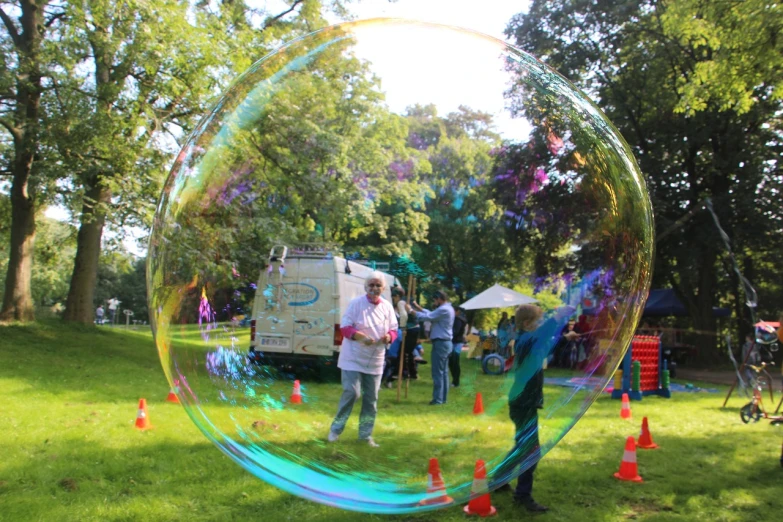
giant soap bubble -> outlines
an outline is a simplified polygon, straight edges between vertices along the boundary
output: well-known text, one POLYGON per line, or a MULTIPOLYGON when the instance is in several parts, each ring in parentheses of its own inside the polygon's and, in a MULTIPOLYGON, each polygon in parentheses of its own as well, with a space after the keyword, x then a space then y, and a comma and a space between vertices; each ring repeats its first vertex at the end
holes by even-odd
POLYGON ((192 420, 218 448, 254 475, 292 494, 341 508, 376 513, 405 513, 450 506, 428 478, 428 460, 437 457, 447 495, 457 503, 469 500, 475 462, 484 459, 493 489, 528 468, 557 444, 603 390, 630 341, 649 288, 652 247, 652 214, 644 183, 627 145, 594 103, 562 77, 528 55, 491 37, 452 27, 385 19, 336 25, 297 39, 262 59, 236 81, 186 141, 169 176, 158 208, 150 245, 148 275, 151 317, 162 365, 192 420), (409 281, 416 281, 415 300, 431 309, 433 290, 443 288, 457 305, 498 284, 534 298, 552 327, 504 373, 504 365, 515 348, 513 326, 498 324, 504 311, 514 318, 515 309, 496 296, 467 314, 474 328, 460 357, 460 386, 449 389, 446 404, 431 406, 433 352, 429 341, 420 342, 430 366, 421 366, 397 399, 396 380, 380 389, 373 447, 358 439, 360 397, 338 442, 326 441, 342 391, 337 368, 341 316, 350 300, 364 294, 364 278, 373 267, 409 291, 409 281), (537 410, 538 429, 515 429, 508 398, 535 392, 544 365, 543 406, 537 410), (559 335, 570 315, 583 335, 574 342, 559 335), (482 394, 484 414, 472 414, 477 392, 482 394), (302 403, 292 393, 297 380, 302 403))

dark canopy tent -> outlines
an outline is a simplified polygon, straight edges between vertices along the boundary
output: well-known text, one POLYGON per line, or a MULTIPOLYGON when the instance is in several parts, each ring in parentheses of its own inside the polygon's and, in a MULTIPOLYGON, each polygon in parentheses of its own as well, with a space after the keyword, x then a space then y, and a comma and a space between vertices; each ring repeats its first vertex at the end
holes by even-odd
MULTIPOLYGON (((648 317, 675 316, 683 317, 689 315, 687 310, 675 293, 673 289, 655 289, 650 291, 648 299, 644 309, 643 316, 648 317)), ((726 317, 730 316, 730 310, 727 308, 721 308, 713 307, 713 317, 726 317)))

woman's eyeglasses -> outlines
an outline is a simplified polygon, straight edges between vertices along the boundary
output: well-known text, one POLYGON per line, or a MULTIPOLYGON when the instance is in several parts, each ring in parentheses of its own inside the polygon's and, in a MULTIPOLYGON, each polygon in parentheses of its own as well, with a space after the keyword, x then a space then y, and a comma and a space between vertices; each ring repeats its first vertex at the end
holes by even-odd
POLYGON ((383 286, 383 284, 381 283, 368 283, 367 287, 375 287, 382 288, 383 286))

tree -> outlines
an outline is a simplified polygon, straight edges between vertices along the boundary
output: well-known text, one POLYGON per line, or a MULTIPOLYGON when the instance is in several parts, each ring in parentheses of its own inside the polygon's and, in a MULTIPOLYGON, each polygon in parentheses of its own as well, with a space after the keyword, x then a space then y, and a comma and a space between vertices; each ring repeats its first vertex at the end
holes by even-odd
MULTIPOLYGON (((69 224, 38 214, 36 221, 36 245, 31 272, 31 294, 35 310, 56 305, 61 308, 67 294, 69 281, 69 271, 75 251, 75 229, 69 224)), ((11 228, 11 206, 10 197, 0 193, 0 243, 8 248, 11 228)), ((0 275, 6 272, 9 258, 5 249, 0 254, 0 275)))
POLYGON ((221 117, 212 120, 184 151, 174 169, 178 176, 166 187, 162 213, 155 225, 149 271, 165 283, 164 269, 173 280, 194 281, 218 291, 241 284, 237 277, 255 282, 266 261, 264 254, 275 244, 325 243, 368 254, 390 255, 409 252, 412 244, 426 237, 426 217, 422 209, 429 190, 408 158, 406 121, 386 110, 375 78, 368 72, 368 65, 350 56, 351 41, 326 31, 312 36, 308 46, 295 46, 273 56, 234 87, 221 103, 221 117))
MULTIPOLYGON (((779 169, 781 90, 783 83, 783 41, 780 37, 783 15, 773 4, 752 0, 744 2, 654 1, 593 2, 584 0, 534 1, 528 14, 515 16, 506 31, 521 48, 539 57, 593 95, 630 144, 647 179, 659 233, 667 233, 656 246, 656 279, 674 287, 688 308, 696 330, 710 332, 716 330, 711 310, 720 295, 719 275, 726 272, 725 247, 709 213, 700 213, 681 227, 677 221, 709 197, 735 251, 739 256, 781 249, 781 205, 771 196, 782 183, 779 169)), ((705 347, 714 346, 714 334, 708 334, 698 342, 705 347)), ((736 282, 730 293, 741 300, 741 290, 736 282)))
MULTIPOLYGON (((78 247, 64 319, 86 323, 92 320, 95 279, 104 228, 109 222, 119 229, 126 225, 149 226, 170 150, 166 150, 164 136, 180 136, 191 129, 196 118, 231 79, 281 39, 323 25, 321 1, 297 0, 279 14, 250 9, 244 2, 189 3, 176 0, 116 2, 112 0, 97 0, 68 6, 68 24, 58 36, 62 41, 60 61, 62 67, 56 92, 59 108, 50 121, 58 136, 58 151, 71 174, 73 205, 80 205, 78 247), (299 14, 291 19, 285 17, 299 8, 299 14), (81 74, 86 68, 91 72, 88 78, 81 74), (263 19, 261 27, 253 20, 263 19)), ((339 10, 340 2, 328 4, 339 10)))
MULTIPOLYGON (((134 256, 126 252, 120 251, 104 251, 101 256, 98 269, 95 305, 103 304, 105 308, 108 299, 116 298, 122 303, 120 312, 127 309, 133 311, 133 319, 144 321, 149 317, 147 307, 145 270, 146 260, 134 256)), ((118 322, 125 319, 120 315, 118 322)))
POLYGON ((41 215, 37 220, 37 235, 32 272, 32 295, 37 306, 49 306, 56 305, 60 308, 65 301, 69 286, 69 274, 76 248, 76 230, 72 225, 41 215))
POLYGON ((58 75, 54 79, 52 110, 49 120, 64 167, 69 171, 73 193, 69 195, 74 205, 81 205, 77 250, 64 319, 85 323, 92 323, 94 308, 93 300, 103 231, 108 217, 121 224, 142 224, 149 222, 152 205, 158 189, 166 157, 153 141, 178 124, 187 124, 190 113, 207 97, 214 82, 205 71, 216 65, 219 53, 210 53, 206 29, 195 27, 188 22, 188 4, 174 1, 152 2, 143 1, 121 2, 95 0, 79 4, 68 4, 68 23, 57 36, 61 41, 58 75), (92 73, 86 78, 83 73, 86 68, 92 73))
POLYGON ((43 88, 42 79, 46 71, 44 65, 46 61, 44 43, 48 30, 57 24, 62 14, 59 7, 47 13, 48 1, 21 0, 13 5, 0 4, 0 17, 4 30, 0 38, 1 59, 0 64, 0 125, 9 136, 12 144, 5 152, 3 170, 11 176, 11 220, 9 260, 6 275, 3 303, 0 312, 0 320, 32 321, 35 317, 31 290, 33 255, 36 232, 35 223, 37 188, 35 165, 38 147, 40 101, 43 88), (19 15, 15 21, 12 16, 19 15))
POLYGON ((492 120, 490 115, 463 106, 454 112, 440 118, 434 105, 410 107, 406 113, 409 124, 408 145, 418 151, 418 161, 427 166, 424 181, 431 187, 432 195, 427 198, 426 211, 430 221, 427 238, 416 246, 414 257, 431 277, 427 285, 433 287, 445 287, 453 290, 461 301, 493 284, 499 278, 511 282, 517 273, 518 266, 509 255, 511 251, 503 233, 502 220, 503 210, 490 190, 494 151, 500 146, 499 136, 492 130, 492 120))

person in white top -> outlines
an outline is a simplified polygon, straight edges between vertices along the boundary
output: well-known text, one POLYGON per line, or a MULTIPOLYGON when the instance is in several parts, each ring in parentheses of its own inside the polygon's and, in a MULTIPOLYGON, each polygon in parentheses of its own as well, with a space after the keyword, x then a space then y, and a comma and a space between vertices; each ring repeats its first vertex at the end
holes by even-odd
POLYGON ((405 294, 404 290, 401 287, 397 286, 392 288, 392 301, 398 318, 399 328, 405 329, 407 326, 408 318, 408 314, 406 310, 406 301, 404 300, 405 294))
POLYGON ((341 370, 341 379, 343 391, 328 437, 329 442, 336 442, 343 431, 358 395, 362 394, 362 405, 359 421, 359 439, 367 442, 370 446, 378 447, 372 437, 377 410, 377 399, 382 376, 386 346, 397 338, 398 322, 392 304, 381 298, 386 285, 384 275, 374 270, 365 280, 366 295, 359 296, 350 302, 341 320, 341 331, 343 339, 337 365, 341 370))
POLYGON ((108 300, 108 306, 110 323, 114 325, 116 313, 118 307, 121 302, 115 297, 111 298, 113 299, 108 300))
POLYGON ((382 386, 392 387, 392 381, 397 378, 400 362, 400 355, 402 351, 402 331, 406 328, 408 316, 405 306, 404 298, 405 294, 404 290, 398 286, 394 286, 391 291, 392 301, 399 327, 397 333, 398 337, 390 344, 386 354, 385 365, 381 383, 382 386))

